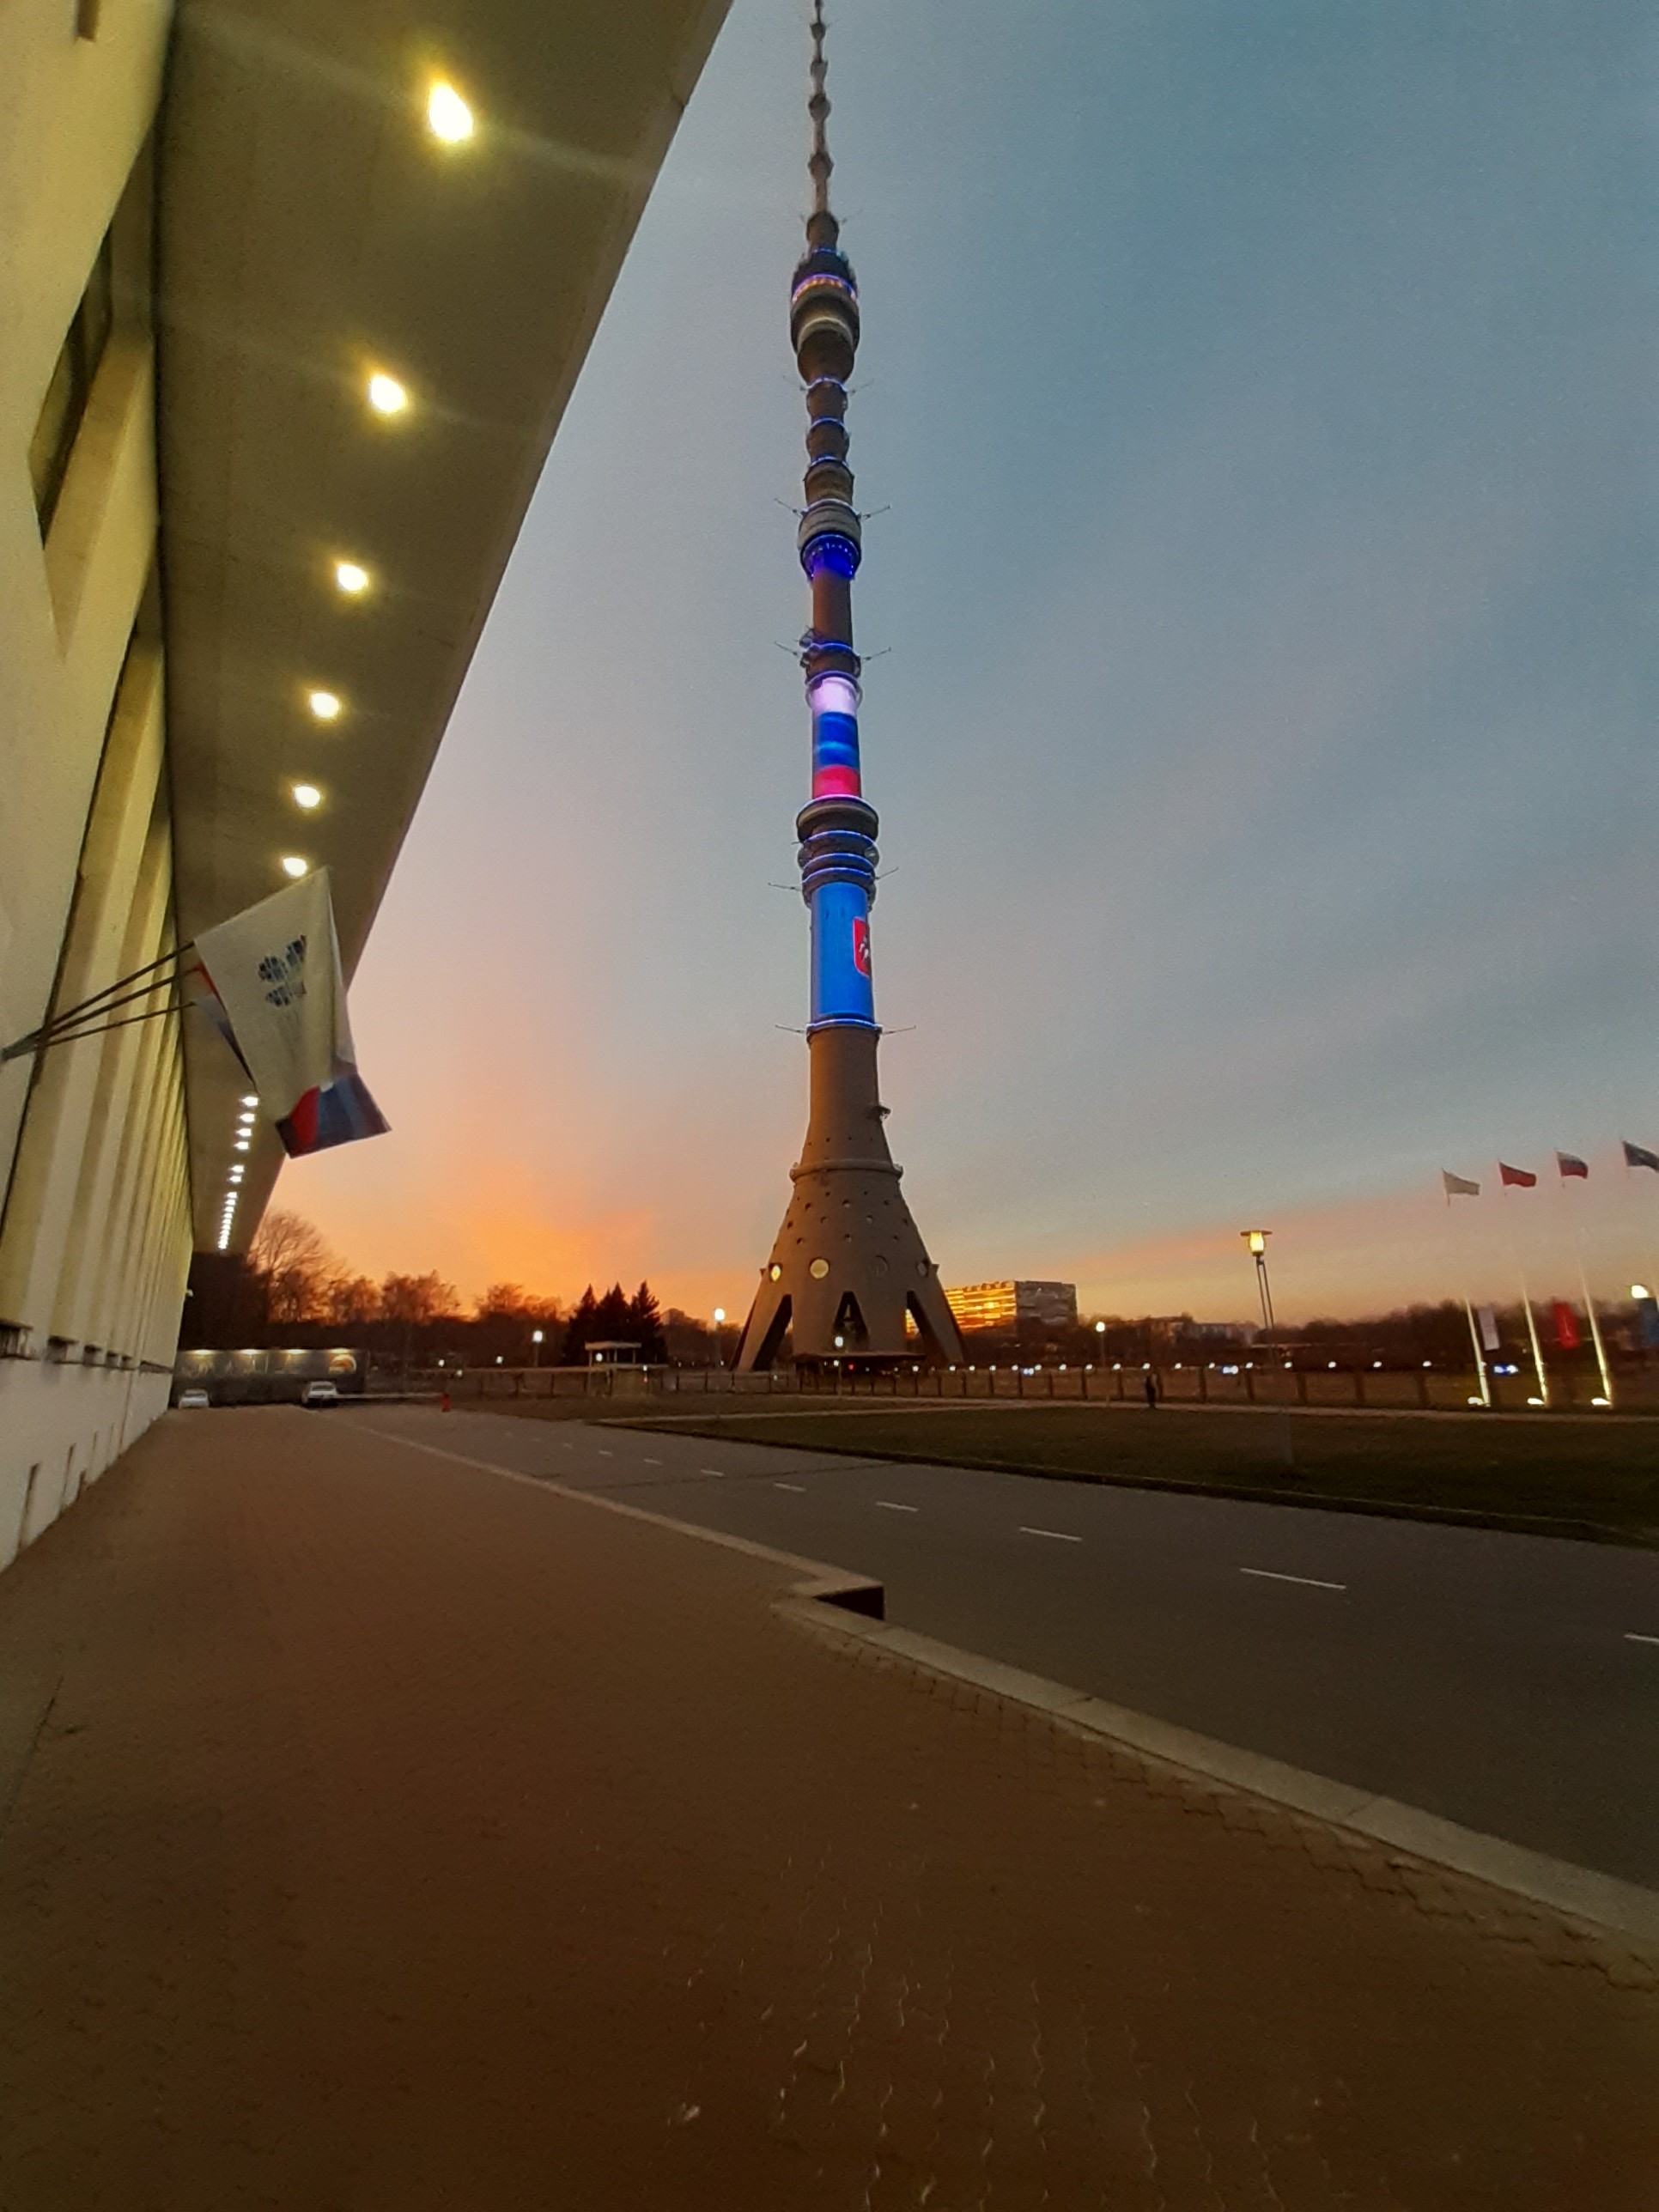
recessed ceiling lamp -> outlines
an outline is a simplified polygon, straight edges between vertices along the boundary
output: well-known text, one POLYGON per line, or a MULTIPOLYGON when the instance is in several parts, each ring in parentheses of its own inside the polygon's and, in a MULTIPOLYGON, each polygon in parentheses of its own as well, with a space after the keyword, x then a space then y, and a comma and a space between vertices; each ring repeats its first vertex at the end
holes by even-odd
POLYGON ((433 135, 447 144, 462 143, 474 136, 475 122, 471 108, 452 85, 441 80, 434 82, 429 88, 427 104, 427 120, 433 135))
POLYGON ((338 589, 344 593, 354 596, 365 592, 369 581, 368 571, 356 562, 341 559, 334 564, 334 576, 338 589))
POLYGON ((317 689, 307 692, 307 703, 314 718, 323 721, 332 721, 339 717, 342 702, 337 696, 325 690, 317 689))
POLYGON ((408 407, 408 393, 402 383, 384 372, 375 371, 369 376, 367 387, 368 398, 372 408, 386 416, 398 416, 408 407))
POLYGON ((319 787, 307 783, 295 783, 291 787, 291 794, 295 805, 303 810, 309 811, 315 809, 320 803, 322 794, 319 787))
POLYGON ((244 1095, 240 1099, 240 1104, 246 1108, 257 1108, 260 1101, 257 1095, 244 1095))
POLYGON ((250 1149, 250 1143, 246 1138, 236 1140, 234 1149, 240 1153, 246 1153, 250 1149))
POLYGON ((308 872, 308 863, 303 857, 290 855, 284 856, 281 864, 283 871, 290 878, 298 879, 303 878, 308 872))

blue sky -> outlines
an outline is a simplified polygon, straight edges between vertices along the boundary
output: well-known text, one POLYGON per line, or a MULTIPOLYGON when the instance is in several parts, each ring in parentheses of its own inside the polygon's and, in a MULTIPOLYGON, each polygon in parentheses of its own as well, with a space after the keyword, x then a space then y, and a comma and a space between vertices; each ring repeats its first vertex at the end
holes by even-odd
MULTIPOLYGON (((1237 1227, 1269 1220, 1287 1316, 1504 1285, 1516 1234, 1560 1274, 1570 1244, 1488 1206, 1449 1259, 1437 1170, 1590 1154, 1589 1250, 1609 1288, 1659 1247, 1659 1198, 1610 1167, 1619 1135, 1655 1143, 1652 501, 1647 387, 1654 333, 1652 34, 1634 6, 1072 0, 839 0, 830 29, 836 197, 865 307, 852 453, 870 524, 859 588, 866 787, 883 815, 883 883, 872 926, 890 1129, 915 1212, 949 1281, 1059 1274, 1100 1310, 1249 1311, 1237 1227)), ((354 1025, 393 1137, 289 1172, 281 1192, 367 1268, 436 1265, 468 1291, 501 1275, 568 1295, 593 1274, 650 1277, 684 1304, 742 1308, 782 1210, 805 1107, 805 915, 790 884, 808 738, 792 641, 807 614, 792 536, 803 449, 785 306, 805 202, 805 5, 734 0, 569 408, 356 988, 354 1025)))

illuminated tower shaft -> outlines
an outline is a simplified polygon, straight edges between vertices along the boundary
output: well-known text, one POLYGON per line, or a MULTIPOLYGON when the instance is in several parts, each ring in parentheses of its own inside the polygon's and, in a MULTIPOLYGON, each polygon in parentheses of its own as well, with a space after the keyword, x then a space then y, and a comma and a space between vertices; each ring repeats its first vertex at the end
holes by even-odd
POLYGON ((793 1176, 795 1189, 743 1334, 738 1368, 770 1366, 789 1330, 796 1360, 959 1358, 957 1330, 902 1195, 884 1128, 886 1109, 879 1102, 869 917, 875 889, 877 814, 862 795, 858 720, 860 664, 854 645, 850 587, 860 560, 861 534, 848 459, 847 390, 860 331, 856 285, 830 208, 822 0, 812 20, 813 207, 791 291, 790 333, 808 405, 806 503, 798 533, 799 556, 811 587, 811 623, 801 647, 812 735, 811 798, 797 818, 803 896, 811 916, 810 1112, 807 1136, 793 1176))

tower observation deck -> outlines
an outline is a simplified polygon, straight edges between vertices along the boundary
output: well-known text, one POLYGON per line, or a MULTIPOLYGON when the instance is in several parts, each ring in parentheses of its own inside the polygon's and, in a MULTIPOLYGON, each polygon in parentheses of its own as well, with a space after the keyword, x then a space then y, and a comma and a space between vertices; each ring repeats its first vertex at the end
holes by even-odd
POLYGON ((811 919, 810 1117, 789 1204, 746 1322, 736 1363, 741 1370, 772 1366, 788 1343, 797 1363, 960 1358, 956 1323, 899 1186, 879 1099, 870 915, 875 896, 878 815, 863 793, 859 723, 861 665, 853 641, 852 585, 861 559, 861 526, 848 460, 848 388, 860 334, 858 289, 830 205, 823 0, 814 0, 811 92, 812 207, 790 292, 790 337, 807 403, 806 465, 797 550, 811 592, 811 615, 800 652, 811 727, 811 795, 797 818, 802 892, 811 919))

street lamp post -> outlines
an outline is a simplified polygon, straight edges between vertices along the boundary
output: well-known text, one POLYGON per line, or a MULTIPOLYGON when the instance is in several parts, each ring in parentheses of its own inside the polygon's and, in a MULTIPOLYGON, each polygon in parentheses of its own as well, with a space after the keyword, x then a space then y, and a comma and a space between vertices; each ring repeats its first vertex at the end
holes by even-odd
POLYGON ((1264 1230, 1254 1229, 1240 1232, 1255 1261, 1266 1341, 1272 1342, 1275 1327, 1266 1253, 1267 1238, 1273 1233, 1264 1230))
POLYGON ((539 1367, 540 1348, 544 1340, 544 1330, 538 1328, 532 1332, 532 1366, 539 1367))

